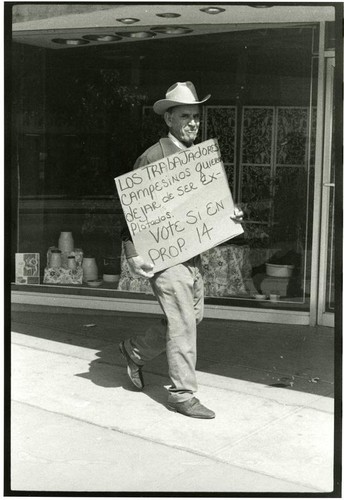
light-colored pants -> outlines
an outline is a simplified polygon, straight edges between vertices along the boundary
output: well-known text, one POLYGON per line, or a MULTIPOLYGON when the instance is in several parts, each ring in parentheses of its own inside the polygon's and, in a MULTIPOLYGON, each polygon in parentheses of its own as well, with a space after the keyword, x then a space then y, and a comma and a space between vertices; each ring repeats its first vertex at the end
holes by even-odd
POLYGON ((169 374, 172 384, 169 390, 168 401, 173 402, 180 402, 185 401, 193 397, 193 393, 197 390, 197 385, 195 369, 196 365, 196 327, 203 318, 204 298, 204 290, 201 269, 201 260, 199 256, 184 263, 172 267, 157 274, 150 280, 154 294, 159 302, 165 317, 162 321, 158 320, 157 324, 148 329, 145 334, 134 337, 125 341, 125 347, 131 357, 137 364, 142 365, 151 360, 166 350, 167 359, 169 368, 169 374))

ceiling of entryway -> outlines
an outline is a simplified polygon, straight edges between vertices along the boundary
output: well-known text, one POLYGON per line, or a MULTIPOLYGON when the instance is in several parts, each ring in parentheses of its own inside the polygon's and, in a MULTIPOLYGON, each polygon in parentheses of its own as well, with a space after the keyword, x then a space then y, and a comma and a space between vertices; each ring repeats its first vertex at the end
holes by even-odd
POLYGON ((333 21, 335 13, 333 6, 307 6, 284 4, 242 4, 230 5, 224 3, 214 4, 161 3, 139 4, 128 3, 116 4, 70 4, 21 4, 13 6, 13 41, 53 49, 68 49, 94 46, 99 47, 113 47, 126 43, 145 43, 150 39, 186 38, 202 35, 256 29, 262 30, 273 27, 282 27, 292 24, 300 27, 323 21, 333 21))

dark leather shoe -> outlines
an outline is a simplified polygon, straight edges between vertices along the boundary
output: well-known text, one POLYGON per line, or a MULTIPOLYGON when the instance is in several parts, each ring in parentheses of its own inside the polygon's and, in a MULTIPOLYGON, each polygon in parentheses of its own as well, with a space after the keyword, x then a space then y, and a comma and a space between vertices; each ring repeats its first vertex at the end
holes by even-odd
POLYGON ((168 403, 168 409, 182 414, 193 418, 208 419, 215 418, 215 413, 211 410, 202 405, 197 398, 193 397, 194 398, 188 400, 184 402, 176 403, 168 403))
POLYGON ((142 374, 142 366, 136 364, 131 358, 125 348, 123 340, 119 345, 119 349, 121 353, 127 364, 127 373, 131 381, 137 389, 143 389, 144 385, 144 382, 142 374))

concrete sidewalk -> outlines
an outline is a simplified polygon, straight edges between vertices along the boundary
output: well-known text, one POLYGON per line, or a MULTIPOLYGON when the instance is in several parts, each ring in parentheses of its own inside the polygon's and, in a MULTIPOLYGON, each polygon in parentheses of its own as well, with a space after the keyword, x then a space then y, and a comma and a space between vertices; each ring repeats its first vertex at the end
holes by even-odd
POLYGON ((119 341, 146 327, 155 318, 66 309, 53 314, 48 308, 41 312, 17 311, 12 314, 12 437, 11 490, 16 491, 78 492, 213 493, 320 493, 333 490, 333 331, 328 329, 207 320, 201 326, 199 335, 198 396, 203 403, 217 413, 214 420, 191 419, 166 410, 166 388, 168 384, 166 360, 163 355, 146 367, 144 372, 146 385, 144 392, 132 390, 127 380, 123 361, 117 347, 119 341))

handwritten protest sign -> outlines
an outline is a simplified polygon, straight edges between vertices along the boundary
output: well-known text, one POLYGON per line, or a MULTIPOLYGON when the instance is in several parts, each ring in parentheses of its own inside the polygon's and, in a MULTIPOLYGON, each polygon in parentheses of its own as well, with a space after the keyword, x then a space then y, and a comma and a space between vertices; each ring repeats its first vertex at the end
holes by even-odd
POLYGON ((232 221, 234 206, 225 171, 223 165, 217 140, 211 139, 118 177, 115 180, 124 215, 137 251, 146 261, 154 264, 154 272, 160 271, 189 259, 243 232, 241 225, 232 221))

